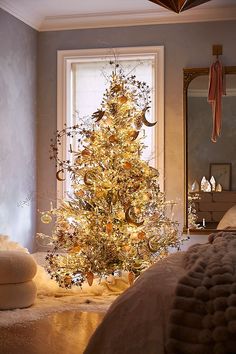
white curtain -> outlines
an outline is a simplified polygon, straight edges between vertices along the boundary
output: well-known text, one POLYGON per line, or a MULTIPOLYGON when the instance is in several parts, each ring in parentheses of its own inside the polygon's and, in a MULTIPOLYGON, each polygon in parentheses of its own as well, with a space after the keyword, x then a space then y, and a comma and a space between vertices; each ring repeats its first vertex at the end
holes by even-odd
MULTIPOLYGON (((90 60, 77 62, 72 64, 72 93, 71 98, 72 110, 71 124, 76 123, 75 119, 79 119, 81 117, 89 116, 99 108, 106 88, 108 87, 109 81, 109 77, 113 69, 113 66, 109 64, 110 59, 105 60, 99 58, 90 60)), ((136 76, 137 80, 147 83, 151 89, 151 100, 152 102, 149 116, 146 117, 151 121, 156 121, 154 104, 155 100, 155 80, 154 63, 152 59, 146 58, 125 58, 119 57, 119 63, 123 70, 125 75, 129 74, 136 76)), ((143 159, 148 160, 151 165, 155 166, 155 127, 150 128, 143 126, 145 137, 143 141, 146 147, 142 154, 143 159)))

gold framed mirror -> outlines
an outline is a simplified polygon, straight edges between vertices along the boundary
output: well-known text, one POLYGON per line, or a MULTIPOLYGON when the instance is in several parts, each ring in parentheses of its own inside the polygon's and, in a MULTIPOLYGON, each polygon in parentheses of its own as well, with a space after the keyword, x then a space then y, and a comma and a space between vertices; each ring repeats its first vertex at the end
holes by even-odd
POLYGON ((216 143, 211 143, 212 115, 211 107, 207 100, 209 76, 209 68, 189 68, 183 69, 183 103, 184 125, 184 159, 185 163, 184 184, 184 216, 184 232, 195 233, 207 233, 222 229, 226 229, 232 231, 236 231, 236 66, 224 66, 226 90, 226 96, 222 96, 222 131, 221 135, 216 143), (201 183, 204 176, 207 182, 205 191, 201 190, 201 183), (215 178, 210 181, 210 180, 212 176, 215 178), (217 192, 215 189, 217 185, 217 192))

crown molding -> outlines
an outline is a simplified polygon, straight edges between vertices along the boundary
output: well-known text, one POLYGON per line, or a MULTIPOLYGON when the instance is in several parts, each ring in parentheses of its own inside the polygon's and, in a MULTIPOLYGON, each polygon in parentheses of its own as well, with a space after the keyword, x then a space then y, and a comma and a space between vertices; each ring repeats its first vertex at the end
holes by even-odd
POLYGON ((13 6, 9 0, 0 0, 0 7, 28 25, 39 31, 54 31, 80 29, 112 27, 119 27, 143 25, 168 24, 215 21, 219 21, 236 20, 236 6, 231 7, 205 8, 195 8, 179 14, 176 14, 164 9, 160 9, 159 11, 153 11, 133 12, 129 11, 121 12, 114 12, 94 13, 83 15, 76 14, 61 16, 47 16, 44 18, 40 18, 31 12, 23 11, 13 6))
POLYGON ((8 1, 4 0, 0 0, 0 8, 14 16, 16 18, 22 21, 22 22, 39 31, 40 29, 41 21, 36 20, 34 16, 28 14, 28 16, 25 15, 25 12, 21 11, 20 9, 15 7, 8 1))
POLYGON ((231 20, 236 20, 236 6, 232 7, 217 8, 201 9, 194 9, 178 14, 173 13, 165 10, 153 12, 154 11, 136 12, 123 12, 81 15, 57 16, 46 17, 43 22, 40 31, 70 30, 75 29, 97 28, 112 27, 137 26, 138 25, 167 24, 214 21, 231 20))

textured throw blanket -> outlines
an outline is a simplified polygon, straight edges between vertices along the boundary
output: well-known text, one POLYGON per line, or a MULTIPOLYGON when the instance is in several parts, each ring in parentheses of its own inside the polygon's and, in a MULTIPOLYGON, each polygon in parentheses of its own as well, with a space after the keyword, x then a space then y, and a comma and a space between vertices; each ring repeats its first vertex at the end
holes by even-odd
POLYGON ((208 244, 192 246, 186 253, 184 260, 187 273, 180 279, 176 289, 176 294, 171 312, 169 323, 169 335, 166 348, 168 354, 236 354, 236 234, 225 232, 210 235, 208 244))

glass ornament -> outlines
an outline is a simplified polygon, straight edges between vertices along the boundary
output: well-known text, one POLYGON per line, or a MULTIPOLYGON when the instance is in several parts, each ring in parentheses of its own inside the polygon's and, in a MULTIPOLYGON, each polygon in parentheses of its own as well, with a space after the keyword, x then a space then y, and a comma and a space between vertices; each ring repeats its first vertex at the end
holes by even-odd
POLYGON ((48 224, 51 223, 52 219, 52 217, 48 214, 43 214, 41 218, 41 220, 44 224, 48 224))

